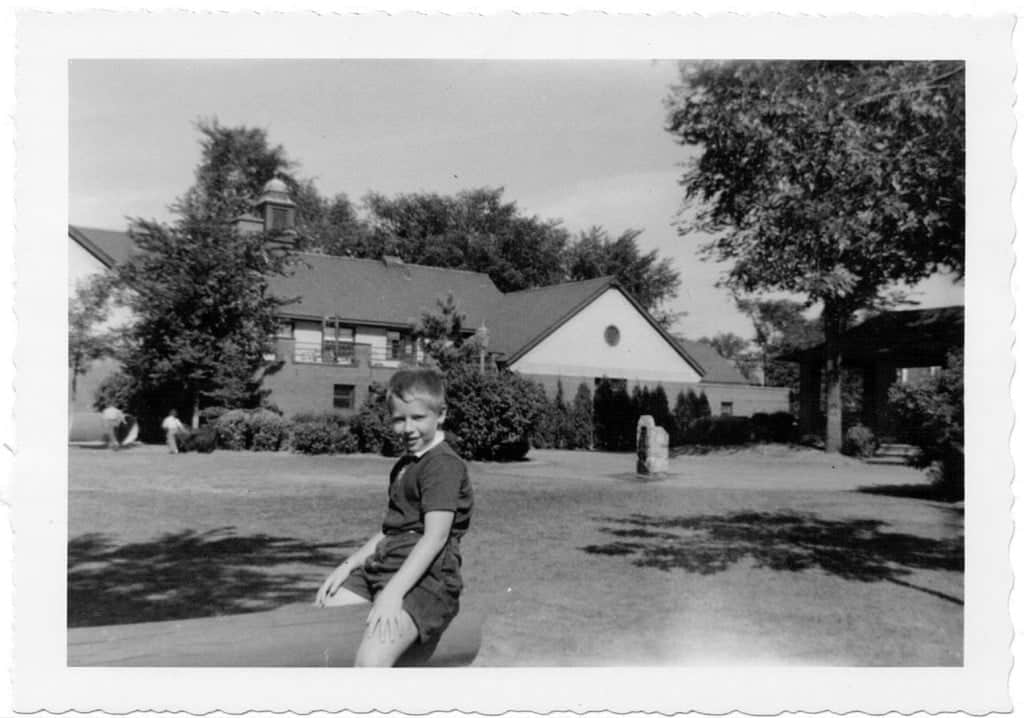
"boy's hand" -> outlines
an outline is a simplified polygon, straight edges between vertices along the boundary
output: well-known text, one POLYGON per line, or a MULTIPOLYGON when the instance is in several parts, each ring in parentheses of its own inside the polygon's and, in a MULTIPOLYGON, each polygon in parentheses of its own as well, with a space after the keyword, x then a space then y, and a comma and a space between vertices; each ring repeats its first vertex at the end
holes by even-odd
POLYGON ((399 638, 401 625, 402 597, 391 593, 385 588, 378 593, 366 622, 371 634, 376 633, 381 641, 393 642, 399 638))
POLYGON ((352 565, 345 561, 333 570, 318 590, 314 605, 323 607, 327 598, 333 595, 341 586, 348 577, 352 569, 352 565))

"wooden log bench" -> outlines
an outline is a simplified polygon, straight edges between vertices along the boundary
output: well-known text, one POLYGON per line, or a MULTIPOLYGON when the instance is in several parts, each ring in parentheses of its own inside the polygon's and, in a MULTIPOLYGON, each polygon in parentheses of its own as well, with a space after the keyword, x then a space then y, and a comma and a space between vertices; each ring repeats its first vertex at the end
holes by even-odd
MULTIPOLYGON (((263 612, 181 620, 68 629, 68 666, 270 667, 345 667, 353 665, 356 651, 365 627, 367 606, 319 608, 304 603, 263 612)), ((482 615, 464 610, 454 620, 442 636, 433 654, 425 662, 414 646, 398 665, 463 666, 471 664, 479 651, 482 637, 482 615)))

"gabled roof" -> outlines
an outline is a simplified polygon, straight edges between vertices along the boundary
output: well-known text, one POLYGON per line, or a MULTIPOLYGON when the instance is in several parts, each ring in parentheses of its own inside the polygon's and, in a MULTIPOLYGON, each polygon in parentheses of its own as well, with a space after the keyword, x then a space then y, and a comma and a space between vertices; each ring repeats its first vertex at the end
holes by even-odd
POLYGON ((126 261, 135 250, 134 244, 127 232, 101 229, 73 225, 69 225, 69 235, 108 268, 116 264, 126 261))
MULTIPOLYGON (((541 342, 605 292, 615 288, 638 310, 638 320, 646 321, 707 381, 730 382, 728 371, 698 346, 676 340, 610 276, 503 294, 485 273, 408 264, 390 257, 385 260, 361 259, 299 252, 298 261, 290 275, 270 278, 270 292, 284 299, 297 299, 281 309, 283 317, 316 319, 335 315, 355 323, 404 327, 418 320, 424 312, 437 310, 438 304, 451 291, 466 318, 465 327, 473 330, 485 323, 489 330, 491 351, 501 355, 510 364, 541 342)), ((127 233, 69 225, 69 234, 108 267, 128 259, 135 248, 127 233)))
POLYGON ((613 289, 619 291, 636 309, 641 319, 646 321, 699 373, 704 374, 702 365, 661 326, 629 293, 622 289, 613 277, 601 277, 593 279, 566 283, 505 294, 487 318, 487 325, 493 338, 489 348, 493 352, 504 354, 503 360, 510 364, 516 361, 553 333, 606 291, 613 289))
POLYGON ((500 302, 493 305, 486 320, 490 336, 489 351, 504 355, 504 359, 511 363, 542 340, 611 286, 611 277, 603 277, 594 279, 512 292, 503 295, 500 302))
POLYGON ((743 376, 733 363, 723 357, 711 346, 702 342, 689 340, 679 336, 673 336, 674 341, 698 361, 705 371, 701 381, 708 383, 743 384, 751 384, 749 380, 743 376))
POLYGON ((478 327, 489 309, 503 297, 488 276, 482 273, 371 259, 359 259, 299 252, 297 263, 290 276, 270 278, 271 292, 281 298, 298 298, 297 302, 284 306, 281 311, 284 316, 315 318, 338 316, 351 321, 404 327, 418 320, 424 312, 437 310, 439 301, 452 292, 461 311, 466 314, 466 325, 470 328, 478 327))

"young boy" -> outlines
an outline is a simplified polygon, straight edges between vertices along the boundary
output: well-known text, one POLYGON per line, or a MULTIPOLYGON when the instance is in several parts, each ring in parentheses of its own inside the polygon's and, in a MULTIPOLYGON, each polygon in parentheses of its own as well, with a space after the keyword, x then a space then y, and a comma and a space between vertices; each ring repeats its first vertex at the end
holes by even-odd
POLYGON ((457 613, 462 586, 459 540, 468 528, 474 500, 465 464, 444 441, 445 391, 441 373, 430 369, 406 369, 398 371, 390 381, 387 397, 393 431, 404 441, 405 453, 390 471, 388 506, 381 530, 334 570, 319 589, 315 603, 323 607, 372 602, 365 631, 356 656, 356 666, 392 666, 415 642, 424 657, 429 656, 447 625, 457 613))

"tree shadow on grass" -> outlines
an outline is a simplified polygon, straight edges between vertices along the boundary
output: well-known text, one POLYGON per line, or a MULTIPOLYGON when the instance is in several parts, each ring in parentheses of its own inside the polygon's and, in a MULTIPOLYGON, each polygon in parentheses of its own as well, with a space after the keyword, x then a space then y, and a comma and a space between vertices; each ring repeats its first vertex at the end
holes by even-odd
POLYGON ((316 585, 341 558, 345 549, 355 549, 362 542, 353 540, 337 543, 311 543, 292 538, 256 534, 247 536, 235 535, 231 526, 204 532, 186 531, 164 535, 152 541, 117 545, 104 534, 90 533, 71 538, 68 547, 68 628, 200 617, 271 609, 287 603, 313 600, 316 585))
POLYGON ((886 523, 875 520, 831 521, 800 513, 737 512, 728 514, 672 518, 635 514, 625 517, 598 517, 605 524, 598 530, 615 538, 611 543, 584 546, 581 550, 594 555, 631 556, 633 565, 667 571, 677 569, 704 575, 720 572, 744 559, 751 560, 755 568, 794 572, 815 569, 849 580, 864 581, 887 581, 912 588, 963 605, 961 598, 909 583, 904 579, 918 569, 928 569, 964 572, 963 536, 934 539, 882 530, 886 523))
POLYGON ((934 483, 921 483, 917 484, 903 484, 871 485, 857 488, 857 492, 901 498, 908 498, 949 503, 954 503, 963 500, 963 496, 950 487, 934 483))

